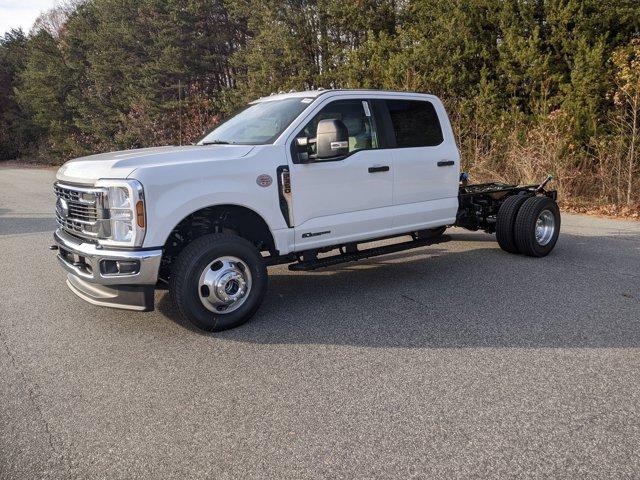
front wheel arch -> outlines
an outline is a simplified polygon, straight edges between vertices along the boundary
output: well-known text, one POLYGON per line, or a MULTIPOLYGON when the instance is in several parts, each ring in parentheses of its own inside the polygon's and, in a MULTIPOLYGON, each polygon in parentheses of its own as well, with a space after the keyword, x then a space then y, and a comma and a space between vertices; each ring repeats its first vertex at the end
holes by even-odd
POLYGON ((264 218, 253 210, 246 207, 232 204, 223 204, 204 207, 197 210, 184 217, 172 230, 167 237, 163 247, 163 253, 159 275, 160 280, 168 281, 171 275, 172 265, 183 250, 192 242, 205 235, 217 233, 231 233, 251 242, 260 251, 267 251, 271 254, 277 254, 274 238, 268 225, 264 218))

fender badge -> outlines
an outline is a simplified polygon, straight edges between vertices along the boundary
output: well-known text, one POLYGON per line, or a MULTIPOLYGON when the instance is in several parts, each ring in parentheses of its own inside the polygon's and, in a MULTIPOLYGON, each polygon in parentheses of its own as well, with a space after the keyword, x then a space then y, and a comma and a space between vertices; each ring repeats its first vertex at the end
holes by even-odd
POLYGON ((331 231, 321 231, 319 232, 310 232, 304 233, 302 234, 302 238, 306 238, 324 235, 331 233, 331 231))
POLYGON ((272 184, 273 180, 271 176, 266 174, 262 174, 257 177, 256 182, 258 186, 263 187, 268 187, 272 184))

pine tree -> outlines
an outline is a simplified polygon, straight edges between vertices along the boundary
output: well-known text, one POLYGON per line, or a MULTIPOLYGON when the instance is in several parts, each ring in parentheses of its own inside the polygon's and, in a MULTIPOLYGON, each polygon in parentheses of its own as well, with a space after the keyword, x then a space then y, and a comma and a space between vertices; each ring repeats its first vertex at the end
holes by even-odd
POLYGON ((32 139, 32 125, 30 117, 20 106, 15 99, 14 90, 25 67, 25 60, 27 56, 27 39, 22 30, 12 30, 0 38, 0 160, 13 159, 25 154, 29 143, 32 139))

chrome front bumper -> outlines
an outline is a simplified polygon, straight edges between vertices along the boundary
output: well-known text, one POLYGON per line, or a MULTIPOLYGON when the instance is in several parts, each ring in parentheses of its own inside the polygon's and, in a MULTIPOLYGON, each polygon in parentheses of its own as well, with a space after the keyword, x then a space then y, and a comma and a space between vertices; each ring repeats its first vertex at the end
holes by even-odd
POLYGON ((68 273, 67 284, 72 291, 81 298, 96 305, 144 311, 154 310, 153 293, 157 279, 163 250, 140 250, 136 251, 105 249, 91 243, 86 243, 58 229, 53 235, 58 251, 57 257, 60 264, 68 273), (136 273, 107 273, 105 266, 117 261, 135 262, 138 266, 136 273))

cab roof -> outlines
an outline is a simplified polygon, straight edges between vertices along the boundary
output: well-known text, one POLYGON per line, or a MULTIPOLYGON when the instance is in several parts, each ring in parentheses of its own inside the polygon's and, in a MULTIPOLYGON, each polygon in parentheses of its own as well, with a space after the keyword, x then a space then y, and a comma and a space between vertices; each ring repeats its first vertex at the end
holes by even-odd
POLYGON ((324 94, 333 93, 341 93, 339 92, 360 94, 364 95, 369 94, 377 94, 384 93, 400 95, 424 95, 432 97, 434 95, 417 92, 367 89, 319 89, 317 90, 278 92, 262 97, 250 103, 258 103, 276 100, 281 100, 289 98, 312 98, 314 99, 324 94))

